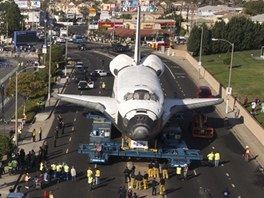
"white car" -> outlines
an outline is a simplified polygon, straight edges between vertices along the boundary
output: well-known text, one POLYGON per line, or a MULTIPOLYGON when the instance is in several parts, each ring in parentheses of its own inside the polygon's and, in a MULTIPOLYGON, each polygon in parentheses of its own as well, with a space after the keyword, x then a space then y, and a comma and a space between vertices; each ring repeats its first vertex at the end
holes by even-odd
POLYGON ((65 38, 61 38, 59 36, 56 40, 56 43, 65 43, 66 42, 65 38))
POLYGON ((88 81, 82 80, 80 81, 79 81, 78 85, 78 89, 82 90, 85 89, 90 89, 94 88, 94 82, 92 81, 86 82, 88 81))
POLYGON ((102 77, 103 76, 107 76, 108 74, 105 70, 97 69, 99 70, 95 70, 95 71, 98 75, 102 77))

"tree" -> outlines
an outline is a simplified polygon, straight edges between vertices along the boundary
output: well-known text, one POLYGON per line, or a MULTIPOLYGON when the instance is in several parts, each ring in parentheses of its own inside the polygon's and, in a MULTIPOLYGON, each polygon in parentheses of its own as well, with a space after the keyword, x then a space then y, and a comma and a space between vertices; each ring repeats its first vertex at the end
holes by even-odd
POLYGON ((252 27, 253 29, 254 24, 249 18, 242 16, 244 17, 236 16, 238 17, 233 17, 226 26, 226 29, 227 35, 225 38, 232 43, 236 44, 235 45, 235 49, 238 50, 246 50, 254 48, 251 44, 251 42, 253 34, 252 27))
MULTIPOLYGON (((200 29, 200 39, 201 37, 202 27, 203 29, 203 44, 202 48, 203 50, 203 54, 208 55, 206 54, 211 54, 212 49, 211 42, 211 35, 212 33, 210 29, 208 29, 207 25, 204 23, 200 29)), ((200 48, 200 45, 199 46, 200 48)))
POLYGON ((195 56, 199 54, 200 46, 201 31, 199 27, 198 26, 194 26, 192 29, 190 36, 188 40, 187 46, 187 50, 193 53, 194 57, 195 56))
POLYGON ((83 6, 79 8, 80 13, 82 14, 84 19, 86 19, 88 15, 88 7, 87 6, 83 6))
POLYGON ((5 30, 8 30, 8 35, 13 35, 13 32, 16 31, 20 30, 21 28, 22 15, 21 14, 17 4, 12 0, 1 3, 0 4, 0 12, 2 13, 1 16, 0 16, 3 22, 1 25, 0 33, 2 34, 6 34, 7 31, 5 30))
MULTIPOLYGON (((17 90, 18 88, 18 93, 27 99, 30 98, 34 98, 42 96, 46 94, 47 92, 47 87, 46 83, 42 80, 39 79, 38 75, 34 74, 36 73, 28 72, 23 72, 18 75, 18 85, 17 90)), ((16 87, 15 86, 15 77, 13 77, 9 82, 6 90, 7 96, 10 96, 15 94, 16 87)))
POLYGON ((9 137, 3 136, 5 135, 0 134, 0 158, 1 160, 3 156, 9 154, 9 153, 11 150, 11 143, 8 138, 9 137))
MULTIPOLYGON (((221 38, 225 38, 226 36, 226 25, 224 21, 219 21, 221 22, 216 22, 213 28, 212 29, 212 38, 216 38, 220 39, 221 38)), ((212 50, 211 52, 214 53, 218 53, 223 51, 220 50, 224 47, 222 46, 226 46, 226 44, 222 42, 211 42, 212 50)))
POLYGON ((250 15, 254 15, 263 14, 264 12, 264 1, 260 0, 258 1, 250 1, 246 3, 245 3, 244 7, 245 9, 245 13, 250 15))
POLYGON ((125 19, 132 19, 132 18, 131 14, 121 14, 120 18, 125 19))
MULTIPOLYGON (((52 45, 51 50, 51 72, 53 76, 56 72, 57 68, 57 64, 64 62, 65 48, 64 46, 60 45, 52 45)), ((47 53, 46 60, 47 66, 49 63, 49 53, 50 55, 49 50, 51 48, 49 48, 47 53)), ((48 67, 45 67, 44 71, 45 70, 48 74, 48 67)))

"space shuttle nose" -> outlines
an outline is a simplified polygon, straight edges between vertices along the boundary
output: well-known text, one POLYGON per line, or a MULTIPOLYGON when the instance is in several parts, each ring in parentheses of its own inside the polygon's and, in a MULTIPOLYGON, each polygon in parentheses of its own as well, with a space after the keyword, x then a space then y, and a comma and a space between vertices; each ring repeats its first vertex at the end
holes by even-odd
POLYGON ((133 139, 135 140, 139 140, 146 139, 149 135, 149 129, 147 127, 143 126, 139 126, 135 128, 133 132, 133 139))

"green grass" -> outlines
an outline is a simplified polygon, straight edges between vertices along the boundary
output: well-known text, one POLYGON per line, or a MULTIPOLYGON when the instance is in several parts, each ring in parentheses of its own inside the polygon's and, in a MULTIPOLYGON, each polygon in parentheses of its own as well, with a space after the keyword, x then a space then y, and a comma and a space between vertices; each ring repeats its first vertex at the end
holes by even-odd
MULTIPOLYGON (((238 97, 241 102, 243 102, 243 97, 248 96, 250 102, 257 97, 262 101, 264 101, 264 60, 255 59, 260 57, 260 50, 252 50, 250 51, 234 52, 233 67, 232 69, 231 86, 233 89, 232 95, 238 97)), ((229 66, 223 64, 223 60, 226 54, 219 54, 215 55, 202 56, 202 63, 205 68, 221 83, 226 87, 228 83, 229 70, 229 66)), ((256 118, 264 127, 264 113, 261 113, 259 109, 258 110, 256 118)))

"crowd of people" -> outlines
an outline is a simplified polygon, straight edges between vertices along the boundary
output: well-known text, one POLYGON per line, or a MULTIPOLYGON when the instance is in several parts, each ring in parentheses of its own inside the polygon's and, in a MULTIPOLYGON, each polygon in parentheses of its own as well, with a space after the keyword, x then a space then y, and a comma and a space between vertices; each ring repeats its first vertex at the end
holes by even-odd
MULTIPOLYGON (((165 195, 165 185, 166 181, 169 177, 168 171, 169 167, 169 165, 165 162, 160 166, 159 162, 157 161, 155 162, 150 162, 147 170, 145 170, 143 174, 139 171, 136 172, 136 168, 133 164, 130 170, 127 166, 123 171, 124 175, 125 183, 129 183, 129 187, 127 191, 123 186, 120 186, 120 188, 118 192, 119 198, 127 197, 124 195, 126 194, 128 198, 138 197, 132 193, 133 189, 141 190, 145 190, 151 188, 152 193, 153 197, 157 195, 157 190, 159 190, 159 194, 161 195, 165 195)), ((187 163, 182 166, 178 166, 176 169, 176 174, 178 175, 179 179, 183 179, 183 180, 187 179, 188 167, 187 163)))
POLYGON ((33 171, 37 169, 38 165, 42 160, 46 160, 47 158, 48 149, 48 145, 46 141, 44 141, 44 145, 39 148, 39 151, 35 152, 33 149, 26 154, 24 150, 25 149, 21 149, 13 152, 10 158, 9 160, 8 158, 7 166, 3 167, 4 166, 2 163, 1 168, 1 174, 6 173, 8 172, 10 175, 14 175, 17 174, 18 171, 24 170, 29 171, 33 171))
POLYGON ((250 103, 249 100, 248 96, 245 96, 243 100, 243 105, 246 109, 249 105, 251 105, 251 109, 250 113, 255 117, 257 113, 258 107, 260 107, 260 112, 264 112, 264 101, 262 101, 257 97, 255 97, 250 103))
POLYGON ((92 191, 95 185, 99 185, 100 183, 101 172, 99 168, 95 168, 93 171, 91 167, 88 167, 87 171, 88 187, 88 191, 92 191))

